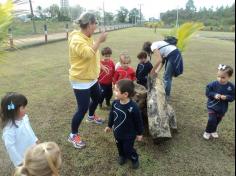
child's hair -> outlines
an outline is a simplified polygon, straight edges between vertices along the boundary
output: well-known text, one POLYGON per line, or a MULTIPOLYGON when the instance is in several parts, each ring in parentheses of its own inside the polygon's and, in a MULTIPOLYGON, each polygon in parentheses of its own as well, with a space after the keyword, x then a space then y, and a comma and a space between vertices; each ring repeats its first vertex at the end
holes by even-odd
POLYGON ((120 63, 123 63, 125 61, 129 63, 131 62, 130 56, 125 52, 124 52, 119 55, 120 61, 120 63), (124 58, 121 58, 121 56, 124 56, 124 58))
POLYGON ((59 146, 54 142, 45 142, 34 146, 30 148, 26 151, 24 161, 22 166, 16 168, 14 176, 34 176, 38 175, 43 176, 59 176, 58 172, 61 166, 62 161, 61 158, 61 152, 59 146))
POLYGON ((134 96, 134 90, 135 86, 133 82, 134 81, 132 81, 128 79, 123 79, 121 80, 120 80, 116 83, 117 87, 120 91, 122 94, 126 92, 128 93, 128 97, 130 98, 134 96))
POLYGON ((0 113, 2 129, 3 128, 8 124, 6 123, 11 122, 15 125, 16 125, 15 120, 19 112, 19 108, 22 106, 24 107, 26 106, 28 102, 26 97, 24 95, 14 92, 9 92, 2 98, 1 103, 1 108, 0 113))
POLYGON ((218 69, 219 70, 224 72, 228 74, 228 75, 230 78, 233 74, 233 68, 231 66, 222 64, 219 64, 218 69))
POLYGON ((103 48, 101 52, 102 56, 108 55, 112 55, 112 51, 110 47, 107 47, 103 48))
POLYGON ((145 42, 144 42, 142 50, 146 52, 147 52, 148 55, 151 55, 152 54, 151 47, 152 43, 149 41, 145 42))
POLYGON ((147 56, 147 53, 145 51, 141 51, 137 56, 138 60, 139 59, 145 58, 146 60, 147 56))

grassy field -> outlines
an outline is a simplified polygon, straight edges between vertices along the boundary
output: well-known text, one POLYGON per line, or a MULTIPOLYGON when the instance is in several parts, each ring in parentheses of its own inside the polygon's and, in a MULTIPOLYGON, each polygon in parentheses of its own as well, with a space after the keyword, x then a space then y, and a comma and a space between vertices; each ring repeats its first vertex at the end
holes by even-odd
POLYGON ((12 23, 12 27, 13 37, 16 38, 22 38, 26 36, 39 35, 44 35, 44 25, 47 24, 48 34, 56 33, 61 32, 65 32, 65 25, 68 23, 70 31, 73 27, 71 22, 62 22, 44 21, 35 21, 36 29, 37 34, 33 34, 33 26, 31 21, 27 22, 24 22, 16 20, 12 23))
MULTIPOLYGON (((234 42, 208 38, 194 37, 190 42, 188 50, 184 54, 184 59, 185 69, 184 74, 173 81, 173 95, 171 103, 175 110, 177 115, 179 133, 175 134, 172 139, 158 145, 154 144, 152 140, 149 136, 145 136, 144 141, 134 144, 140 155, 141 167, 137 170, 130 169, 131 162, 121 167, 116 162, 117 151, 112 134, 106 134, 102 131, 106 125, 98 126, 94 124, 89 124, 84 121, 81 125, 81 133, 84 140, 88 144, 86 148, 82 150, 74 149, 67 141, 67 137, 70 131, 71 118, 76 108, 76 102, 68 80, 68 50, 66 42, 61 42, 9 53, 6 59, 6 63, 0 65, 0 97, 8 91, 15 91, 23 93, 28 97, 29 103, 27 107, 33 129, 41 141, 54 141, 58 143, 63 153, 63 165, 61 171, 62 176, 169 176, 235 176, 235 103, 230 104, 230 107, 219 128, 219 132, 220 138, 216 140, 205 141, 202 136, 207 120, 205 89, 206 84, 211 81, 216 79, 216 69, 219 63, 235 65, 235 46, 234 42)), ((136 54, 140 51, 143 42, 147 40, 154 41, 163 37, 158 33, 154 33, 152 29, 138 28, 131 28, 118 31, 110 32, 107 42, 102 46, 110 46, 113 50, 113 57, 117 60, 119 53, 123 51, 128 51, 132 59, 132 65, 136 68, 137 62, 136 54)), ((8 176, 13 171, 13 167, 10 162, 5 150, 4 146, 1 139, 0 144, 0 176, 8 176)), ((98 109, 97 114, 107 119, 108 112, 98 109)))

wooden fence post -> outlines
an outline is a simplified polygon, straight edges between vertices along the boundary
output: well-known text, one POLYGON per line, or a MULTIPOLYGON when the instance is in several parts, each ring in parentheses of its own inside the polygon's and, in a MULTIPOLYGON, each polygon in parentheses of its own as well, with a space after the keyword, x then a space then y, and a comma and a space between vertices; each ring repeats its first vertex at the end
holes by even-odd
POLYGON ((8 30, 9 40, 11 50, 13 48, 14 48, 13 38, 12 29, 13 28, 9 28, 8 30))
POLYGON ((66 29, 66 38, 68 41, 69 33, 69 27, 68 22, 65 27, 66 29))
POLYGON ((48 41, 48 36, 47 38, 48 33, 47 29, 47 25, 45 23, 44 27, 45 41, 46 44, 48 41))

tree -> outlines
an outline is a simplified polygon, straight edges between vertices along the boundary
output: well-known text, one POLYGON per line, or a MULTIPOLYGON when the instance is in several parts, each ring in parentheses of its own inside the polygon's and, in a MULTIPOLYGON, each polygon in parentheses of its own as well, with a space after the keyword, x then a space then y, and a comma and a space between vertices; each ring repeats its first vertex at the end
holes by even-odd
POLYGON ((40 18, 40 19, 44 19, 45 17, 43 10, 41 6, 37 6, 36 8, 36 12, 40 18))
POLYGON ((70 9, 64 7, 60 9, 58 16, 58 21, 70 21, 71 20, 69 10, 70 9))
POLYGON ((56 4, 54 4, 50 6, 48 10, 49 13, 51 18, 55 19, 56 17, 57 19, 60 13, 60 9, 58 5, 56 4))
POLYGON ((129 13, 129 23, 136 23, 136 21, 139 17, 140 18, 139 10, 137 8, 133 8, 129 13))
POLYGON ((118 22, 123 23, 127 22, 126 21, 127 16, 129 12, 128 9, 127 9, 124 7, 120 7, 120 9, 119 9, 117 14, 118 22))
POLYGON ((11 23, 12 23, 13 17, 13 2, 11 0, 7 0, 6 2, 2 4, 0 2, 0 56, 3 54, 3 48, 1 48, 2 47, 3 47, 5 39, 6 39, 8 33, 8 29, 11 23))
POLYGON ((105 12, 105 18, 106 24, 111 24, 113 22, 114 18, 114 14, 110 12, 105 12))
POLYGON ((186 4, 186 9, 187 11, 196 12, 196 8, 194 4, 194 1, 192 0, 188 0, 188 2, 186 4))
POLYGON ((81 14, 85 11, 85 9, 79 5, 78 5, 74 7, 71 7, 70 9, 71 19, 74 20, 78 19, 81 14))

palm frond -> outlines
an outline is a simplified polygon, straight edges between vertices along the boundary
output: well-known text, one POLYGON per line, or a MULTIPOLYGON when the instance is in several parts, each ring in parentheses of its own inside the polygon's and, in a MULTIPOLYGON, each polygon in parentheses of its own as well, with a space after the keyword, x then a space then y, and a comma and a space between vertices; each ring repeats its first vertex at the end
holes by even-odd
POLYGON ((198 31, 204 28, 204 27, 203 23, 199 23, 189 22, 187 23, 185 23, 178 28, 176 32, 176 36, 178 39, 177 47, 178 47, 181 52, 184 52, 186 49, 186 47, 189 41, 194 34, 198 31))
POLYGON ((3 47, 5 44, 5 39, 7 38, 8 30, 9 27, 12 22, 13 18, 13 12, 14 4, 12 0, 8 0, 4 3, 0 4, 0 58, 3 55, 4 51, 3 52, 3 47))

